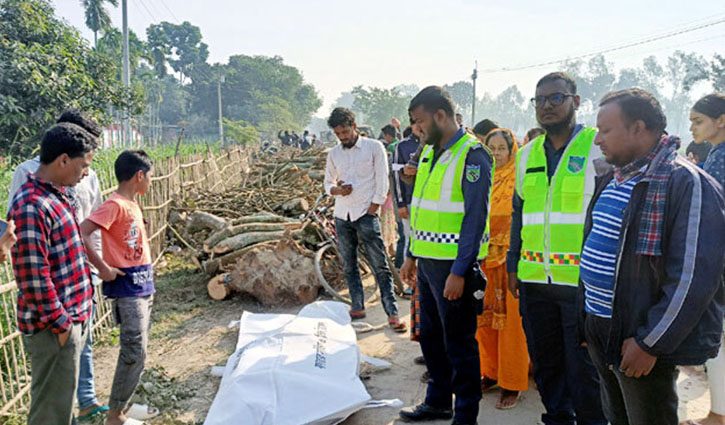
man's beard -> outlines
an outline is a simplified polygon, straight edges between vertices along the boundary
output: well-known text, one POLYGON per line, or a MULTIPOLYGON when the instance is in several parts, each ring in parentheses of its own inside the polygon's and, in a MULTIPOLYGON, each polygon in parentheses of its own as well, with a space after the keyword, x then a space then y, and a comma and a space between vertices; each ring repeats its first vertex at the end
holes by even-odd
POLYGON ((543 129, 546 130, 547 134, 559 134, 571 127, 575 120, 575 116, 576 110, 573 104, 572 104, 569 112, 565 120, 557 123, 545 124, 540 124, 543 129))
POLYGON ((443 135, 441 130, 434 121, 433 122, 428 135, 427 139, 425 140, 425 144, 434 146, 439 144, 441 140, 443 135))

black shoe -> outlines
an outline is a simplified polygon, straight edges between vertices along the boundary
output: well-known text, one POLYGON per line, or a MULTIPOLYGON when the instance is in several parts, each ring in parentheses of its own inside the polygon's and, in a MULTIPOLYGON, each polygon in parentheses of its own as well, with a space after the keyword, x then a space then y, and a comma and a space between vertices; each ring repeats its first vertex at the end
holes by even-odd
POLYGON ((418 356, 413 359, 413 363, 417 365, 425 365, 426 363, 424 357, 424 356, 420 355, 422 356, 418 356))
POLYGON ((436 419, 449 419, 453 417, 453 411, 450 409, 443 409, 432 407, 424 403, 422 403, 413 408, 402 410, 399 413, 400 418, 408 422, 426 421, 436 419))
POLYGON ((454 419, 451 425, 478 425, 478 423, 476 422, 462 422, 455 419, 454 419))

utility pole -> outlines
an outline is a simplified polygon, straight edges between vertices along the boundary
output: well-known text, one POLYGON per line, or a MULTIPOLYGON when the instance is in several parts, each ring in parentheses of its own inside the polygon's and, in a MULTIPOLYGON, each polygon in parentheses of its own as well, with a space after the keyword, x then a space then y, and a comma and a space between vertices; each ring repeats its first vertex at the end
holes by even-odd
POLYGON ((476 96, 476 81, 478 76, 477 67, 477 61, 475 61, 475 67, 473 71, 472 78, 473 93, 472 94, 472 110, 471 127, 475 126, 476 123, 475 118, 476 96))
MULTIPOLYGON (((127 0, 122 0, 122 20, 123 42, 123 52, 122 56, 123 74, 123 82, 124 86, 127 90, 130 89, 130 70, 129 47, 128 19, 127 6, 127 0)), ((123 113, 123 133, 122 144, 124 145, 131 146, 132 141, 129 111, 128 107, 125 107, 123 113)))
POLYGON ((221 93, 221 84, 225 82, 225 77, 223 74, 218 81, 217 89, 218 99, 218 109, 219 131, 219 138, 223 146, 224 141, 223 126, 222 104, 221 93))

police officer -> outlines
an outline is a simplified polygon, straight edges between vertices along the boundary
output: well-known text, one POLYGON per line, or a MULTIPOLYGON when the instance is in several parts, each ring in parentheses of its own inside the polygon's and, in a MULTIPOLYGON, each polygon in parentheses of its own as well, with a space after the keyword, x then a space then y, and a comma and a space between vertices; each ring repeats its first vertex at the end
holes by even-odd
POLYGON ((577 314, 575 303, 579 278, 579 260, 582 247, 584 223, 588 205, 594 193, 596 170, 602 161, 600 149, 593 143, 597 130, 576 123, 576 110, 580 103, 575 81, 566 73, 553 73, 545 76, 537 83, 536 94, 532 101, 536 109, 537 121, 547 131, 523 147, 517 154, 516 178, 509 252, 507 256, 509 287, 514 297, 520 297, 520 308, 530 356, 534 367, 534 378, 546 411, 541 417, 544 425, 606 425, 601 406, 598 376, 585 347, 580 345, 576 330, 577 314))
POLYGON ((403 420, 416 421, 454 418, 453 425, 475 424, 481 399, 479 354, 475 338, 477 307, 481 305, 482 291, 485 286, 477 261, 486 257, 488 248, 488 216, 493 168, 493 158, 477 139, 461 129, 455 119, 455 109, 451 96, 440 87, 432 86, 424 89, 414 97, 409 106, 411 124, 426 146, 420 156, 411 205, 411 241, 407 258, 400 274, 409 283, 416 281, 420 294, 421 316, 420 343, 430 375, 425 401, 414 408, 401 410, 400 415, 403 420), (455 412, 450 408, 455 393, 455 412))

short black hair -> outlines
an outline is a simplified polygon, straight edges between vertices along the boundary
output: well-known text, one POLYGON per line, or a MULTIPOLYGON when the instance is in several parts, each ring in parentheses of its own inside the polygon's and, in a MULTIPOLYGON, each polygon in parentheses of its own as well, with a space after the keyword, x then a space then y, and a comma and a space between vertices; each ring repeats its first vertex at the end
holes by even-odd
POLYGON ((143 150, 126 150, 119 155, 114 164, 115 175, 119 183, 122 183, 131 179, 140 171, 147 173, 152 167, 152 162, 147 153, 143 150))
POLYGON ((355 115, 350 109, 342 107, 336 107, 332 112, 327 122, 328 126, 333 129, 339 126, 353 126, 355 123, 355 115))
POLYGON ((397 129, 390 124, 388 124, 383 127, 382 127, 381 131, 383 135, 387 135, 392 137, 395 138, 397 134, 397 129))
POLYGON ((86 114, 76 109, 68 109, 63 112, 58 119, 56 123, 71 123, 81 127, 92 135, 97 138, 101 136, 102 130, 101 126, 93 119, 86 114))
POLYGON ((573 94, 577 94, 577 86, 576 82, 568 73, 564 72, 553 72, 546 75, 540 79, 537 83, 536 88, 538 88, 543 84, 560 80, 565 82, 568 90, 573 94))
POLYGON ((725 94, 715 93, 703 97, 695 103, 692 109, 713 119, 717 119, 721 116, 725 114, 725 94))
POLYGON ((420 91, 410 102, 408 110, 409 113, 421 106, 428 112, 434 113, 442 109, 451 119, 455 114, 455 105, 450 94, 440 86, 429 86, 420 91))
POLYGON ((709 153, 712 148, 712 144, 710 142, 696 143, 693 141, 687 146, 686 150, 686 154, 692 153, 696 157, 699 162, 704 162, 706 159, 709 153))
POLYGON ((664 132, 667 125, 667 119, 660 104, 652 94, 640 88, 632 88, 610 92, 603 97, 599 104, 600 107, 612 103, 616 103, 620 106, 623 116, 628 126, 634 122, 640 120, 644 122, 646 129, 660 134, 664 132))
POLYGON ((512 151, 514 143, 514 139, 509 131, 502 129, 495 129, 495 131, 490 131, 485 138, 484 144, 488 147, 489 140, 494 136, 500 134, 505 140, 508 147, 509 155, 512 151))
POLYGON ((403 132, 403 136, 404 138, 408 138, 412 133, 412 126, 409 126, 405 128, 403 132))
POLYGON ((473 131, 475 134, 480 135, 485 137, 490 131, 494 129, 499 128, 499 125, 492 121, 493 120, 485 119, 480 121, 474 126, 473 131))
POLYGON ((78 125, 66 122, 56 124, 46 131, 41 141, 40 158, 41 163, 46 165, 51 163, 57 159, 61 155, 66 154, 71 158, 75 158, 82 157, 89 153, 94 151, 98 146, 95 138, 88 132, 78 125))
POLYGON ((533 127, 527 131, 527 136, 529 141, 532 141, 539 136, 546 133, 546 130, 540 127, 533 127))

